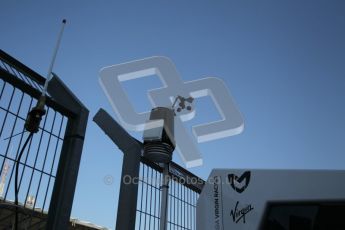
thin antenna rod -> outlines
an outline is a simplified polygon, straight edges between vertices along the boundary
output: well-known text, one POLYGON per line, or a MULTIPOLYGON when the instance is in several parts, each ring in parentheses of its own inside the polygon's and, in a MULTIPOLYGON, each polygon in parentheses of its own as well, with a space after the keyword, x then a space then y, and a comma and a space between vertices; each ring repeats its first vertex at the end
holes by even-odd
POLYGON ((47 91, 49 81, 51 80, 53 67, 54 65, 57 54, 59 48, 63 33, 66 22, 66 19, 63 19, 62 24, 62 25, 57 42, 52 58, 52 61, 51 61, 47 76, 44 86, 44 87, 42 91, 42 96, 45 96, 47 91))

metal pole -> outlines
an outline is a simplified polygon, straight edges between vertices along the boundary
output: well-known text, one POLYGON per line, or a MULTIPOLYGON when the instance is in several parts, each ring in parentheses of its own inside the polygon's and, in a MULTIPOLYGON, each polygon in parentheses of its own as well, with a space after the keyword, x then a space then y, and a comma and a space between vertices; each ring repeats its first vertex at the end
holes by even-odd
POLYGON ((137 202, 138 190, 138 183, 133 182, 139 178, 140 158, 140 152, 137 148, 133 148, 125 153, 124 152, 124 156, 122 169, 122 173, 121 177, 119 198, 117 216, 116 226, 116 230, 120 230, 124 229, 133 230, 135 229, 136 215, 137 202))
POLYGON ((168 201, 169 183, 170 178, 169 177, 169 164, 164 164, 163 173, 162 183, 161 187, 162 201, 161 199, 160 225, 160 230, 166 230, 167 228, 167 219, 168 201))
POLYGON ((66 25, 66 19, 63 19, 62 24, 62 25, 58 38, 53 54, 51 63, 50 64, 46 80, 45 81, 44 87, 42 91, 42 96, 45 96, 47 91, 49 81, 51 80, 52 76, 52 72, 55 61, 60 44, 62 37, 65 25, 66 25))
POLYGON ((110 138, 124 154, 120 186, 120 190, 118 207, 116 225, 116 230, 134 230, 135 228, 137 203, 138 187, 138 183, 135 182, 139 177, 140 160, 142 149, 142 144, 134 138, 129 135, 107 112, 102 109, 100 109, 94 117, 93 120, 110 138))
POLYGON ((63 83, 57 76, 54 76, 48 86, 48 91, 52 97, 62 105, 75 114, 75 116, 69 117, 67 125, 60 157, 53 191, 49 208, 46 230, 64 230, 69 228, 69 224, 75 190, 81 157, 88 118, 89 111, 86 108, 63 83))

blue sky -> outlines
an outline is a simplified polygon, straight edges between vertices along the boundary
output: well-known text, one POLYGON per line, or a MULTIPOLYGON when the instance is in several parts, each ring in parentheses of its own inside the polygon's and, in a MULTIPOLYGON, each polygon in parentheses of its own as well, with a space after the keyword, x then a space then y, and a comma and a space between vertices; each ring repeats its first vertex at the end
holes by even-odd
MULTIPOLYGON (((115 221, 119 180, 121 169, 122 155, 113 144, 91 120, 101 106, 114 115, 110 106, 98 83, 99 70, 106 66, 157 55, 168 56, 173 60, 183 80, 188 81, 210 76, 222 78, 229 88, 245 120, 245 131, 240 135, 199 145, 205 164, 190 170, 205 179, 213 168, 301 168, 344 169, 345 155, 345 102, 345 1, 322 1, 317 0, 289 1, 280 0, 252 1, 58 1, 54 2, 40 1, 2 1, 0 11, 1 33, 0 40, 1 48, 44 76, 47 71, 62 19, 67 18, 67 24, 54 70, 90 110, 90 118, 79 175, 72 216, 113 228, 115 221), (103 180, 108 174, 115 179, 113 185, 106 185, 103 180)), ((158 79, 152 78, 124 85, 137 111, 148 110, 150 106, 144 91, 160 86, 158 79)), ((197 116, 193 121, 187 123, 186 127, 203 122, 212 121, 218 117, 210 99, 202 99, 196 102, 197 116)), ((181 163, 179 157, 175 154, 174 161, 181 163)), ((131 133, 140 140, 141 134, 131 133)))

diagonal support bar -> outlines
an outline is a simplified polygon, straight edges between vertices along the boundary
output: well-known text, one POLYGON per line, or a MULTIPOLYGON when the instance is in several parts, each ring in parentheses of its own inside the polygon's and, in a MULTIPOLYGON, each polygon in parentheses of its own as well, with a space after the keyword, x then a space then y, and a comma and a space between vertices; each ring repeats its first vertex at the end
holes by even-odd
POLYGON ((104 109, 100 109, 94 117, 93 120, 105 133, 118 147, 124 154, 120 186, 120 190, 118 208, 116 226, 116 230, 134 230, 135 228, 136 213, 138 189, 138 183, 133 183, 134 179, 139 179, 139 173, 141 154, 143 148, 141 143, 126 132, 123 127, 118 124, 104 109), (132 178, 132 181, 128 180, 132 178))

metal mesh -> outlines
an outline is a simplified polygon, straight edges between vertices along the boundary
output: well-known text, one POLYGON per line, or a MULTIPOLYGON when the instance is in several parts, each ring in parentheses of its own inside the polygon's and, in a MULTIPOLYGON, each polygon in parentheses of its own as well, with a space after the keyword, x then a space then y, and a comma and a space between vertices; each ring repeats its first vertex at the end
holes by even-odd
MULTIPOLYGON (((137 214, 136 219, 136 230, 151 230, 160 229, 160 216, 161 194, 161 187, 160 187, 163 176, 158 167, 152 167, 144 163, 140 163, 140 172, 138 188, 137 214)), ((168 217, 167 230, 195 230, 196 213, 195 212, 197 199, 200 194, 185 186, 185 181, 180 180, 176 177, 170 175, 172 179, 170 180, 169 185, 168 206, 167 219, 168 217)))
MULTIPOLYGON (((32 206, 32 208, 39 208, 43 211, 48 209, 52 187, 53 187, 65 129, 67 118, 54 110, 48 107, 47 112, 41 123, 40 130, 31 140, 22 158, 19 170, 19 202, 27 206, 32 206)), ((24 125, 27 114, 36 103, 35 99, 0 79, 0 167, 1 177, 2 199, 7 200, 14 200, 14 178, 15 160, 18 156, 20 150, 28 134, 24 129, 24 125)))
MULTIPOLYGON (((64 116, 52 108, 47 106, 46 113, 40 125, 40 129, 38 133, 34 135, 24 152, 19 167, 19 188, 18 201, 20 205, 25 207, 26 210, 32 210, 43 214, 48 212, 55 180, 63 139, 68 118, 64 116)), ((14 198, 15 162, 24 143, 29 133, 24 131, 24 124, 28 113, 32 107, 36 105, 37 100, 31 96, 1 78, 0 81, 0 200, 4 206, 8 207, 13 204, 14 198)), ((0 60, 0 66, 1 74, 19 79, 22 84, 32 90, 41 90, 42 86, 33 78, 28 76, 20 70, 20 67, 12 65, 6 60, 0 60)), ((0 212, 0 223, 5 224, 9 219, 13 218, 13 214, 6 215, 7 210, 1 207, 0 212)))
POLYGON ((196 205, 197 199, 199 195, 198 193, 184 186, 184 185, 173 180, 174 181, 170 181, 169 190, 168 207, 168 219, 167 230, 173 230, 177 229, 186 230, 196 230, 196 205))
POLYGON ((34 89, 41 91, 42 91, 43 87, 42 85, 37 82, 37 80, 33 79, 32 80, 32 76, 29 76, 17 66, 13 66, 10 61, 6 60, 0 60, 0 68, 11 74, 14 77, 20 80, 34 89))
POLYGON ((136 229, 159 229, 159 225, 160 207, 161 200, 160 185, 162 177, 161 173, 154 169, 142 163, 140 165, 140 171, 138 189, 137 213, 136 220, 136 229))

